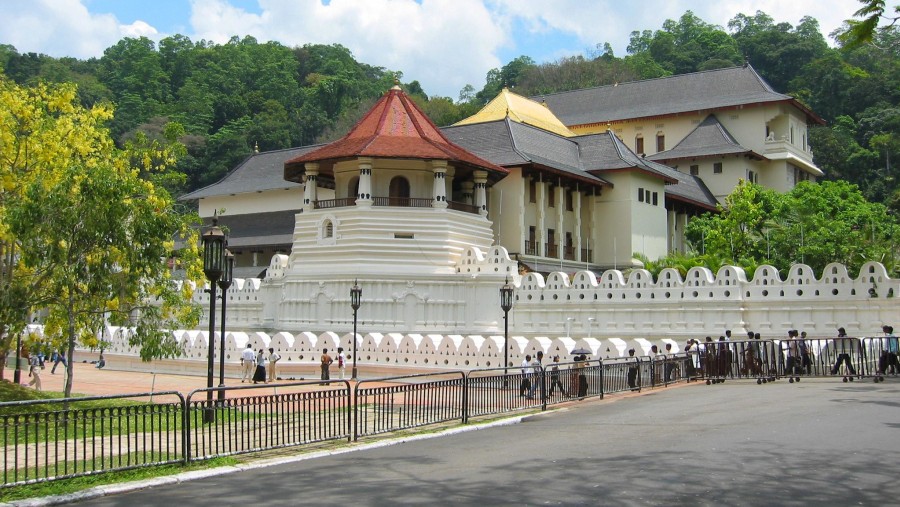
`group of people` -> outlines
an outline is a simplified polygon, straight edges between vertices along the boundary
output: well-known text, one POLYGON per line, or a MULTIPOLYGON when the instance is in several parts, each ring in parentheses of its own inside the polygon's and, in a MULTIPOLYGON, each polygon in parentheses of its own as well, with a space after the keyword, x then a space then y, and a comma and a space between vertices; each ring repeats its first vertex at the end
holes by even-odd
POLYGON ((255 353, 251 344, 247 344, 246 348, 242 352, 240 360, 242 368, 242 383, 251 381, 255 384, 260 383, 268 383, 273 382, 278 379, 277 372, 277 363, 281 360, 281 356, 271 346, 268 350, 268 355, 266 355, 265 350, 261 348, 255 353))
MULTIPOLYGON (((770 371, 776 371, 781 360, 784 360, 784 373, 790 376, 813 375, 813 340, 809 338, 806 331, 789 329, 786 337, 775 348, 763 342, 759 333, 748 331, 746 341, 733 343, 730 329, 716 341, 708 335, 704 342, 694 339, 688 339, 684 350, 693 356, 687 367, 693 371, 688 373, 692 376, 699 374, 714 377, 731 376, 736 365, 740 374, 752 377, 764 376, 770 371)), ((848 336, 844 327, 838 327, 836 338, 829 338, 826 346, 820 347, 822 351, 828 350, 834 359, 833 365, 829 362, 831 375, 837 375, 841 372, 852 377, 858 374, 853 362, 857 355, 864 354, 855 339, 848 336)), ((878 373, 883 375, 889 372, 895 375, 900 373, 900 345, 891 325, 883 325, 882 330, 884 337, 879 348, 875 349, 878 355, 878 373)))
MULTIPOLYGON (((252 344, 248 344, 241 355, 242 375, 241 382, 268 383, 280 380, 277 373, 278 363, 282 356, 270 347, 267 355, 262 348, 254 352, 252 344)), ((320 360, 321 380, 330 380, 330 368, 334 361, 327 348, 321 353, 320 360)), ((337 348, 337 361, 341 379, 345 378, 346 358, 342 347, 337 348)))
MULTIPOLYGON (((586 396, 588 389, 587 377, 584 372, 584 368, 588 366, 587 355, 582 354, 574 356, 574 363, 569 371, 568 388, 565 387, 560 377, 559 356, 553 356, 551 365, 547 369, 549 373, 549 388, 546 395, 552 397, 557 388, 564 395, 582 398, 586 396)), ((519 389, 520 395, 528 399, 534 399, 536 391, 541 388, 542 375, 544 368, 542 363, 544 355, 543 351, 537 351, 533 359, 530 354, 526 354, 525 358, 521 364, 522 378, 519 389)))

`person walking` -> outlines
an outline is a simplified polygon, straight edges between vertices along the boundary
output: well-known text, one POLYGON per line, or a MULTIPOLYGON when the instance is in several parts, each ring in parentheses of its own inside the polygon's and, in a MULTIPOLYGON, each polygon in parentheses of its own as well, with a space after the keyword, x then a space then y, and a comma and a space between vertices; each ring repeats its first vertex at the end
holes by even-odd
POLYGON ((68 365, 67 360, 64 354, 57 349, 52 352, 51 358, 53 361, 53 366, 51 369, 51 374, 55 374, 55 370, 60 363, 62 363, 64 369, 68 369, 68 365))
POLYGON ((260 348, 256 356, 256 367, 255 372, 252 379, 254 384, 261 382, 266 383, 267 379, 266 370, 266 365, 267 361, 265 356, 264 349, 260 348))
POLYGON ((35 390, 42 391, 42 386, 40 374, 43 367, 41 364, 40 357, 36 355, 32 355, 29 359, 29 376, 33 379, 26 385, 30 386, 34 386, 35 390))
POLYGON ((560 380, 559 375, 559 356, 552 356, 553 363, 550 368, 550 381, 549 396, 552 396, 556 387, 558 386, 561 393, 565 395, 565 390, 560 380))
MULTIPOLYGON (((328 353, 328 349, 323 349, 323 352, 320 358, 321 380, 330 380, 330 366, 333 362, 332 357, 328 353)), ((321 385, 325 385, 324 383, 321 385)))
POLYGON ((521 365, 522 379, 520 385, 520 396, 524 398, 530 389, 531 385, 530 373, 531 371, 531 364, 532 358, 530 354, 527 354, 521 365))
POLYGON ((280 354, 276 353, 274 349, 270 347, 269 350, 267 372, 267 382, 275 382, 277 379, 277 363, 281 358, 280 354))
POLYGON ((241 382, 252 381, 255 371, 256 356, 252 348, 252 345, 248 343, 246 347, 241 354, 242 377, 241 382))
POLYGON ((526 397, 528 399, 534 399, 535 392, 543 383, 543 371, 542 364, 543 352, 539 350, 531 364, 531 386, 526 397))
POLYGON ((345 377, 346 361, 346 356, 342 347, 338 347, 337 352, 338 350, 338 355, 337 355, 340 378, 342 381, 345 377))
POLYGON ((879 372, 883 375, 887 375, 890 368, 892 375, 896 375, 900 369, 900 361, 898 361, 898 353, 900 353, 900 348, 897 337, 893 335, 893 327, 889 325, 885 325, 881 328, 885 336, 883 349, 879 358, 879 372))
POLYGON ((840 327, 838 330, 838 338, 834 340, 835 351, 837 354, 837 359, 832 369, 831 374, 836 375, 842 363, 846 363, 847 370, 851 376, 856 376, 856 371, 852 364, 852 358, 851 354, 852 350, 852 339, 848 337, 844 328, 840 327))

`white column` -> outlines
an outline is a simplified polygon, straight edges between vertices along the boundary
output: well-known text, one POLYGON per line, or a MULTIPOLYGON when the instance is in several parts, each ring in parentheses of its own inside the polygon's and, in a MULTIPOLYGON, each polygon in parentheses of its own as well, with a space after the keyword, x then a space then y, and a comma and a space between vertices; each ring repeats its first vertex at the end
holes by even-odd
POLYGON ((557 255, 559 259, 565 259, 565 239, 564 216, 566 207, 565 198, 566 189, 559 183, 556 188, 557 198, 556 196, 557 212, 557 223, 556 227, 557 233, 557 255))
POLYGON ((474 182, 470 181, 463 181, 461 185, 462 189, 462 195, 463 203, 470 205, 474 205, 474 182))
POLYGON ((545 225, 545 218, 547 206, 547 187, 539 175, 536 185, 537 189, 537 244, 537 256, 546 257, 547 231, 545 225))
POLYGON ((677 250, 677 237, 676 214, 675 210, 668 210, 667 217, 668 240, 667 247, 667 253, 671 253, 677 250))
POLYGON ((686 243, 685 238, 686 228, 688 223, 689 217, 687 213, 682 213, 677 216, 676 222, 678 225, 678 230, 676 235, 678 246, 678 251, 684 253, 686 250, 686 243))
POLYGON ((446 193, 447 191, 446 179, 447 167, 447 162, 444 160, 435 160, 431 161, 433 173, 433 199, 432 208, 447 208, 448 206, 446 193))
POLYGON ((585 261, 582 258, 582 214, 581 206, 582 202, 582 195, 577 186, 573 197, 573 208, 575 223, 575 239, 574 243, 575 253, 575 258, 579 261, 585 261))
POLYGON ((318 163, 310 162, 305 163, 305 178, 304 197, 302 211, 309 211, 315 209, 315 202, 317 198, 317 180, 319 165, 318 163))
POLYGON ((475 204, 479 210, 479 214, 486 217, 488 213, 487 208, 486 190, 487 172, 482 170, 477 170, 474 172, 475 194, 475 204))
POLYGON ((372 182, 371 182, 373 162, 371 158, 358 158, 359 176, 359 180, 358 193, 356 203, 357 206, 365 207, 369 207, 373 205, 372 192, 372 182))

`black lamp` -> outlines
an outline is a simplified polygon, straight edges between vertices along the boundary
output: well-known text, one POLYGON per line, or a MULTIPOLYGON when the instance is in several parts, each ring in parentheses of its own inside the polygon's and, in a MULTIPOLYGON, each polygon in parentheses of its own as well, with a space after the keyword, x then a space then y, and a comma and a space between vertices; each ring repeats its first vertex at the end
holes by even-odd
MULTIPOLYGON (((514 290, 507 277, 504 284, 500 289, 500 304, 504 314, 504 372, 505 376, 509 365, 508 360, 508 353, 509 349, 508 344, 508 314, 513 306, 513 294, 514 290)), ((505 379, 503 383, 507 383, 505 379)))
POLYGON ((352 352, 353 356, 352 379, 355 380, 357 379, 357 332, 357 312, 361 304, 361 300, 362 290, 355 280, 354 284, 351 288, 350 292, 351 302, 351 306, 353 310, 353 317, 354 321, 352 342, 353 340, 352 352))
MULTIPOLYGON (((215 313, 216 288, 217 282, 224 272, 224 264, 225 236, 222 230, 217 226, 217 219, 214 215, 211 228, 201 236, 203 248, 203 271, 210 283, 209 339, 207 389, 213 388, 214 353, 215 313)), ((212 408, 212 390, 207 392, 208 409, 204 415, 205 422, 213 422, 215 414, 212 408)))
MULTIPOLYGON (((235 256, 226 248, 224 252, 224 270, 222 276, 218 281, 217 285, 222 291, 221 327, 220 340, 219 363, 219 387, 224 388, 224 362, 225 340, 226 314, 226 297, 227 289, 233 284, 233 271, 235 260, 235 256)), ((220 403, 225 401, 225 389, 218 391, 218 398, 220 403)))

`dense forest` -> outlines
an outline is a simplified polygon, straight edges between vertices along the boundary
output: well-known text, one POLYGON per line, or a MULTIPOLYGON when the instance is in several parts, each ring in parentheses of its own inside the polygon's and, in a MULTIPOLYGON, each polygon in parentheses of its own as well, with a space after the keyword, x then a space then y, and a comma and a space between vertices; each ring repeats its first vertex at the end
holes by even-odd
MULTIPOLYGON (((327 141, 341 134, 403 73, 358 62, 348 49, 338 44, 295 47, 236 36, 223 45, 176 35, 156 43, 146 38, 125 38, 105 51, 103 57, 81 60, 18 52, 13 46, 0 45, 0 71, 19 85, 40 82, 76 82, 82 106, 110 101, 116 109, 110 127, 113 138, 122 146, 139 132, 161 139, 168 123, 177 121, 185 133, 179 138, 187 149, 175 168, 187 178, 172 178, 169 190, 177 194, 215 182, 253 150, 270 150, 327 141)), ((897 172, 890 163, 900 155, 900 32, 895 28, 878 31, 872 43, 829 47, 816 19, 806 16, 796 25, 777 23, 766 13, 737 14, 725 27, 709 24, 688 11, 677 20, 667 20, 659 30, 633 31, 625 57, 615 56, 609 44, 600 43, 592 53, 541 63, 523 55, 488 73, 481 90, 467 84, 456 97, 429 96, 415 79, 402 85, 438 125, 448 125, 475 112, 505 85, 526 96, 720 68, 749 62, 777 90, 795 96, 827 121, 827 126, 813 128, 809 136, 816 162, 830 178, 858 184, 866 198, 900 211, 897 172)))

